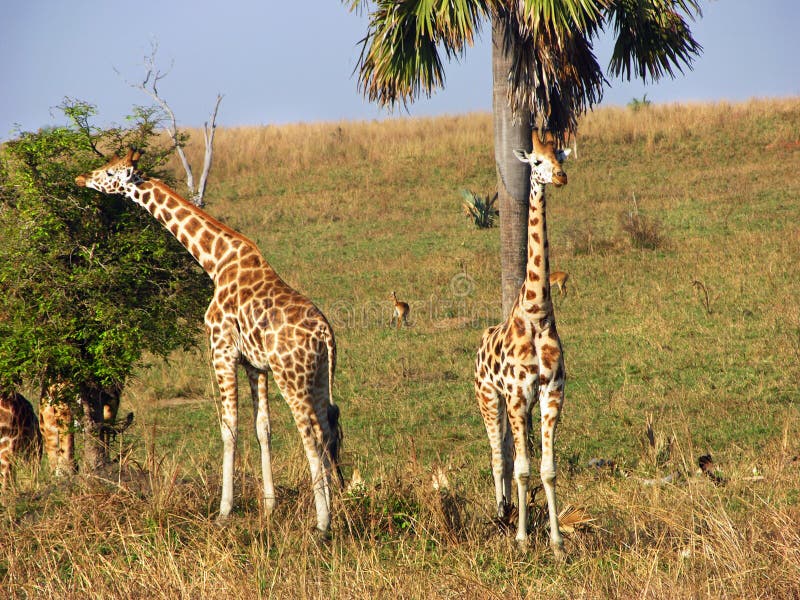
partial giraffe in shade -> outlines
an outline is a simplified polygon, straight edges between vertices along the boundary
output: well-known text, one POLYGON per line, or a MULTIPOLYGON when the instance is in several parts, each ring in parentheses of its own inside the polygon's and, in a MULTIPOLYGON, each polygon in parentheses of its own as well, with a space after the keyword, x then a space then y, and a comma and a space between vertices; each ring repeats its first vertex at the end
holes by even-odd
POLYGON ((173 234, 198 262, 215 283, 214 295, 205 317, 214 368, 221 396, 221 428, 224 450, 220 520, 228 516, 233 506, 233 481, 238 423, 237 365, 242 364, 247 374, 254 405, 256 433, 261 447, 264 502, 270 512, 276 503, 272 473, 270 444, 271 436, 267 389, 267 374, 270 370, 292 412, 309 462, 316 509, 316 529, 325 534, 330 526, 331 486, 332 471, 336 470, 339 480, 343 483, 338 461, 341 438, 338 408, 331 399, 336 357, 336 346, 332 329, 322 312, 307 298, 287 285, 268 264, 254 243, 183 198, 159 180, 147 178, 136 169, 140 152, 130 150, 125 157, 114 159, 104 166, 76 179, 76 183, 108 194, 121 194, 141 206, 173 234))
POLYGON ((42 441, 34 409, 28 400, 20 393, 9 390, 3 390, 0 394, 0 490, 5 489, 14 479, 14 466, 19 461, 27 459, 40 460, 42 452, 42 441))
POLYGON ((72 407, 75 400, 75 394, 67 384, 61 381, 45 381, 42 385, 39 409, 39 426, 43 439, 44 445, 51 471, 57 476, 66 476, 75 473, 77 469, 74 453, 74 432, 72 407))
POLYGON ((517 486, 518 518, 516 540, 521 547, 527 546, 527 494, 530 476, 528 441, 529 417, 538 396, 541 418, 542 455, 540 473, 548 504, 551 546, 557 558, 564 558, 563 540, 559 529, 555 490, 556 472, 554 456, 555 431, 564 398, 565 370, 560 340, 557 333, 549 282, 549 255, 546 225, 545 186, 550 183, 558 187, 567 184, 567 176, 561 166, 570 150, 558 150, 550 137, 544 144, 534 130, 532 153, 515 150, 517 158, 531 165, 531 187, 529 204, 527 277, 505 322, 485 330, 476 358, 475 377, 476 395, 491 447, 491 460, 494 479, 497 516, 502 519, 508 515, 511 502, 512 467, 517 486))

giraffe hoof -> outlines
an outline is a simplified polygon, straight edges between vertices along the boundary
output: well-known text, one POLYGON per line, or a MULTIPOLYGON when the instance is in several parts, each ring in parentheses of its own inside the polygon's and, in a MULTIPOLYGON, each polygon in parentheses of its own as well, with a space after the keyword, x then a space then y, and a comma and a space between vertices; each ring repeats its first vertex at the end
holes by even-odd
POLYGON ((557 562, 562 563, 566 562, 567 558, 567 554, 564 549, 563 541, 558 543, 551 543, 551 547, 553 551, 555 558, 557 562))
POLYGON ((332 536, 329 530, 322 530, 316 527, 312 528, 312 537, 316 542, 326 544, 332 540, 332 536))
POLYGON ((215 520, 215 524, 220 527, 224 527, 230 524, 231 520, 230 516, 226 514, 219 514, 215 520))
POLYGON ((522 539, 518 538, 515 538, 515 545, 517 552, 523 555, 527 554, 529 547, 528 541, 527 537, 522 539))

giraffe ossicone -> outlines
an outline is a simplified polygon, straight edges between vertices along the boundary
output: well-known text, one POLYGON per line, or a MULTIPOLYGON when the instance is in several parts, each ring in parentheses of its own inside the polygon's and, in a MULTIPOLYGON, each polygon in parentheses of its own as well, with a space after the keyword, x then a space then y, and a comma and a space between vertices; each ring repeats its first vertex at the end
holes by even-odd
POLYGON ((275 507, 275 490, 272 477, 271 434, 267 388, 267 373, 271 371, 274 379, 290 408, 299 431, 310 468, 316 512, 316 529, 326 533, 330 524, 332 472, 343 483, 338 458, 342 438, 338 410, 331 397, 336 358, 336 346, 332 328, 322 312, 307 298, 286 284, 270 266, 254 243, 182 197, 159 180, 146 178, 136 167, 141 152, 131 149, 125 157, 117 158, 88 174, 76 177, 76 183, 108 194, 122 194, 145 209, 169 231, 192 255, 214 282, 213 298, 205 314, 205 323, 210 341, 212 360, 221 398, 221 432, 224 450, 220 519, 227 518, 233 506, 233 481, 238 425, 237 365, 243 365, 249 381, 254 408, 255 430, 260 445, 264 503, 267 511, 275 507))
POLYGON ((497 515, 502 520, 510 514, 512 473, 517 485, 518 518, 516 540, 522 546, 527 545, 527 497, 530 475, 528 436, 533 406, 538 402, 541 416, 541 440, 542 452, 540 475, 547 499, 551 547, 558 558, 564 558, 563 539, 559 529, 555 489, 556 473, 554 453, 555 431, 564 399, 565 369, 560 339, 557 333, 549 282, 549 250, 546 225, 545 186, 551 184, 558 186, 567 185, 567 176, 561 166, 570 151, 557 149, 551 137, 543 142, 534 130, 532 151, 515 150, 515 155, 531 167, 526 278, 506 320, 484 332, 477 354, 474 380, 476 396, 490 443, 497 515))

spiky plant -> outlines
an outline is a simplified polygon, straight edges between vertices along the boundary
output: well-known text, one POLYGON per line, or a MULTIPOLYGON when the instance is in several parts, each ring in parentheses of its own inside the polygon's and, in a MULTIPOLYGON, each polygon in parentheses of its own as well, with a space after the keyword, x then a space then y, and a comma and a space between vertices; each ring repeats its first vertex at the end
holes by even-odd
POLYGON ((498 195, 496 192, 491 198, 488 194, 483 198, 470 190, 463 190, 462 194, 464 198, 462 205, 466 217, 471 218, 477 228, 481 229, 493 227, 499 214, 499 210, 496 206, 498 195))

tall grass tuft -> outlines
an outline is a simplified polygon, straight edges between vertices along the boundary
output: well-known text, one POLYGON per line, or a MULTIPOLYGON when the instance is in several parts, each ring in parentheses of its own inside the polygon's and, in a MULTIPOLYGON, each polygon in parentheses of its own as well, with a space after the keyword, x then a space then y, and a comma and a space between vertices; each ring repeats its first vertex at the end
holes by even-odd
POLYGON ((667 243, 662 224, 658 219, 650 217, 640 212, 634 195, 633 200, 633 206, 631 210, 625 211, 620 214, 620 228, 627 236, 632 246, 639 249, 655 250, 666 247, 667 243))

